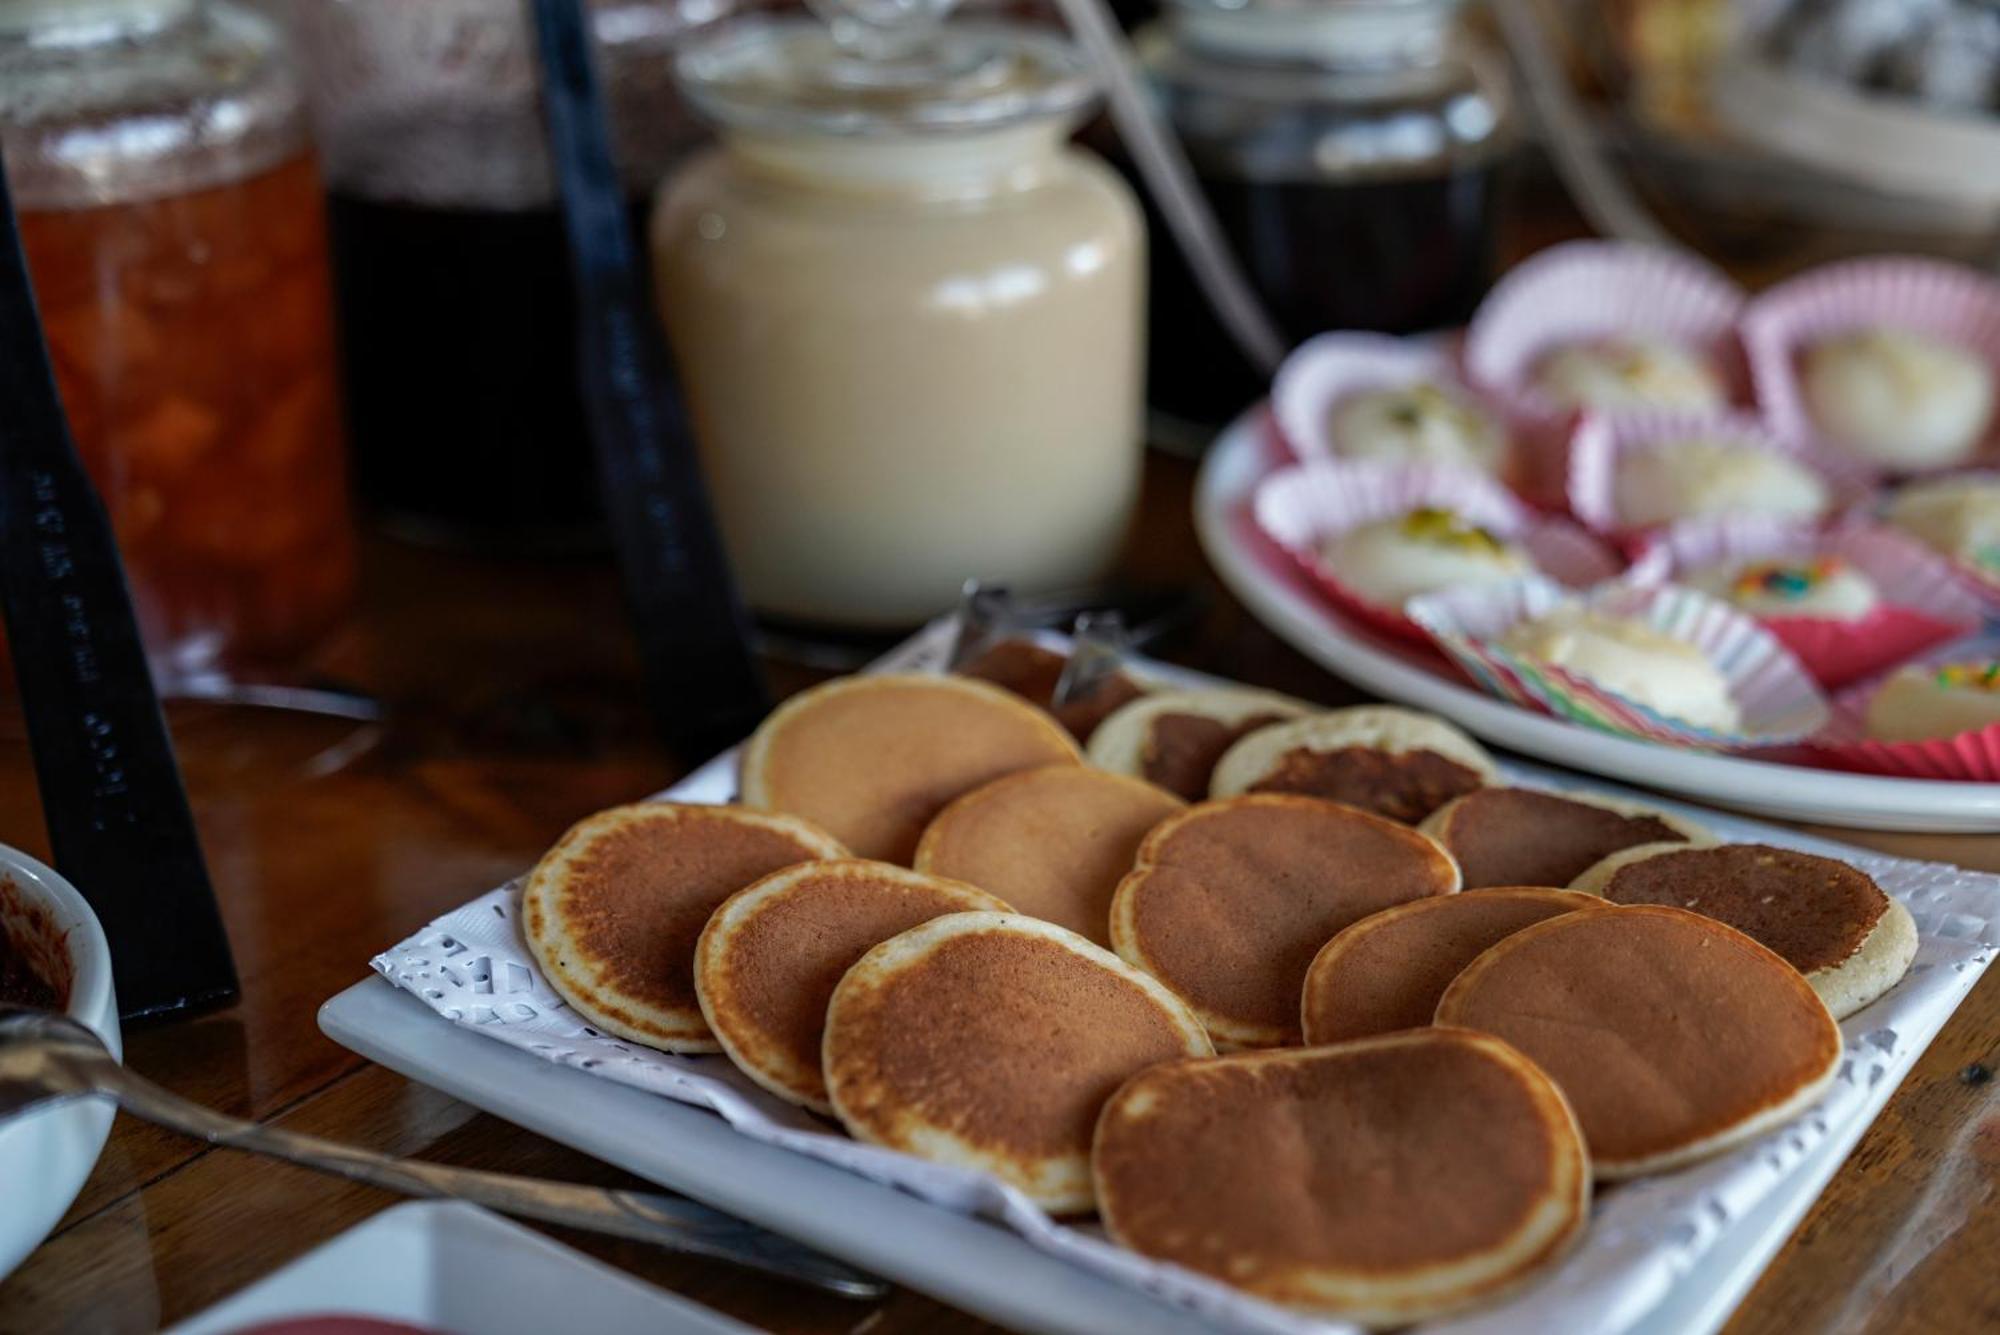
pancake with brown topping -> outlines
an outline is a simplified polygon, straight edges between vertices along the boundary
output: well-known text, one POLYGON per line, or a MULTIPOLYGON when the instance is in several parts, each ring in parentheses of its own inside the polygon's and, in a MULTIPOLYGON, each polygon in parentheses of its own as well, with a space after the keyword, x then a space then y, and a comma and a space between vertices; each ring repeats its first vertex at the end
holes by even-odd
POLYGON ((1159 825, 1141 845, 1135 869, 1121 882, 1113 898, 1111 937, 1120 956, 1157 977, 1189 1004, 1219 1045, 1270 1046, 1300 1041, 1300 995, 1308 967, 1321 946, 1344 927, 1384 908, 1457 890, 1457 868, 1433 840, 1405 826, 1335 803, 1295 795, 1259 794, 1199 804, 1159 825))
POLYGON ((809 863, 776 871, 730 897, 716 910, 699 938, 693 976, 702 1014, 727 1056, 754 1081, 783 1099, 832 1116, 821 1065, 827 1005, 839 980, 872 946, 949 912, 1008 911, 1006 902, 972 886, 876 861, 840 859, 809 863))
POLYGON ((1236 688, 1158 692, 1130 702, 1104 720, 1090 738, 1089 760, 1100 768, 1141 778, 1192 802, 1208 796, 1213 770, 1223 754, 1241 738, 1266 726, 1305 715, 1308 707, 1289 697, 1270 692, 1236 688))
POLYGON ((974 884, 997 894, 1017 911, 1068 927, 1100 945, 1108 945, 1110 900, 1119 880, 1132 868, 1141 841, 1157 824, 1186 806, 1170 793, 1138 780, 1081 766, 1061 765, 1014 773, 954 800, 927 826, 913 861, 917 870, 974 884))
POLYGON ((1416 900, 1373 914, 1341 930, 1315 956, 1304 983, 1301 1020, 1306 1044, 1315 1046, 1430 1025, 1440 997, 1456 976, 1482 952, 1519 929, 1564 913, 1603 908, 1602 900, 1568 891, 1535 887, 1493 887, 1476 894, 1456 894, 1416 900))
POLYGON ((1573 888, 1620 905, 1665 904, 1683 908, 1726 923, 1762 943, 1804 974, 1837 1020, 1872 1003, 1901 979, 1915 955, 1919 936, 1908 909, 1882 891, 1873 878, 1844 861, 1762 844, 1730 844, 1696 850, 1658 844, 1625 850, 1596 864, 1577 879, 1573 888))
POLYGON ((1072 932, 1022 915, 976 912, 937 918, 872 948, 838 983, 829 1006, 823 1050, 824 1071, 833 1107, 846 1129, 858 1139, 935 1161, 988 1171, 1053 1213, 1088 1212, 1094 1202, 1089 1163, 1091 1137, 1103 1102, 1131 1075, 1158 1062, 1211 1055, 1211 1045, 1196 1019, 1158 983, 1072 932))
POLYGON ((1625 1178, 1679 1167, 1766 1131, 1808 1108, 1834 1079, 1841 1053, 1841 1034, 1821 1000, 1795 968, 1748 936, 1709 918, 1675 907, 1643 906, 1566 914, 1517 931, 1477 958, 1448 988, 1436 1012, 1436 1022, 1494 1033, 1522 1051, 1556 1081, 1578 1116, 1599 1179, 1625 1178))
POLYGON ((1416 824, 1449 801, 1499 781, 1497 767, 1483 749, 1467 735, 1436 717, 1390 706, 1360 706, 1307 717, 1257 730, 1232 746, 1216 765, 1211 784, 1211 796, 1226 797, 1255 792, 1290 793, 1337 801, 1405 824, 1416 824))
POLYGON ((1547 792, 1526 788, 1495 786, 1480 789, 1445 804, 1424 821, 1422 829, 1439 840, 1460 864, 1466 890, 1498 886, 1566 886, 1601 859, 1628 848, 1655 843, 1711 844, 1714 838, 1696 824, 1669 813, 1593 795, 1547 792))
POLYGON ((1145 687, 1122 671, 1110 672, 1058 707, 1052 700, 1069 662, 1069 655, 1020 638, 999 640, 954 669, 960 675, 991 682, 1050 712, 1080 743, 1089 739, 1103 720, 1126 703, 1145 694, 1145 687))
POLYGON ((1157 1067, 1131 1078, 1107 1104, 1098 1125, 1093 1159, 1100 1209, 1110 1236, 1132 1250, 1206 1273, 1271 1302, 1376 1326, 1400 1325, 1489 1302, 1561 1258, 1586 1227, 1591 1176, 1581 1132, 1557 1088, 1535 1065, 1501 1041, 1461 1029, 1421 1029, 1306 1051, 1252 1054, 1157 1067))
POLYGON ((590 1023, 605 1032, 668 1051, 711 1052, 719 1048, 703 1017, 694 988, 693 963, 697 940, 714 909, 732 894, 775 870, 814 859, 846 856, 840 842, 802 820, 727 807, 659 802, 617 807, 586 818, 567 832, 530 873, 522 897, 522 926, 528 944, 549 984, 590 1023))
POLYGON ((1081 761, 1076 744, 1050 716, 996 686, 956 677, 882 674, 835 679, 791 698, 764 720, 743 749, 741 799, 750 808, 799 815, 829 831, 860 856, 908 864, 925 826, 948 802, 992 780, 1023 769, 1081 761))

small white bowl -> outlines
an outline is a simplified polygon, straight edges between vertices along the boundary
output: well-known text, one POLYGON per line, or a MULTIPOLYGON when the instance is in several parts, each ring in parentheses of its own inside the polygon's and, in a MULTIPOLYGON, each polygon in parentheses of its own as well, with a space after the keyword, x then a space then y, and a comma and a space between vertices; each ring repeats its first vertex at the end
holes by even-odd
MULTIPOLYGON (((5 1208, 0 1210, 0 1279, 12 1271, 54 1228, 88 1177, 106 1141, 115 1110, 108 1099, 90 1098, 51 1105, 0 1122, 0 1183, 5 1183, 5 1208)), ((60 939, 68 971, 68 1015, 96 1033, 115 1057, 123 1055, 108 946, 94 913, 79 893, 54 870, 18 851, 0 844, 0 931, 19 936, 28 922, 60 939)))

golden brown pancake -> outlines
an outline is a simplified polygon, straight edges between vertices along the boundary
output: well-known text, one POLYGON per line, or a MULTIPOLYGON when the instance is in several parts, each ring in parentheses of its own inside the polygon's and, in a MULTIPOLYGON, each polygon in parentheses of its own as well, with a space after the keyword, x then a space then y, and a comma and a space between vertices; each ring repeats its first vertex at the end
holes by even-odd
POLYGON ((994 779, 1027 768, 1081 761, 1077 746, 1052 718, 997 687, 957 677, 883 674, 838 678, 793 697, 768 717, 746 745, 742 763, 742 801, 751 808, 800 815, 832 833, 859 856, 908 864, 924 827, 951 800, 994 779))
POLYGON ((1704 830, 1673 815, 1599 798, 1587 799, 1524 788, 1486 787, 1462 796, 1434 812, 1422 826, 1459 861, 1467 891, 1502 885, 1567 886, 1585 870, 1613 852, 1648 843, 1713 842, 1704 830))
POLYGON ((1474 893, 1421 898, 1366 917, 1341 930, 1315 955, 1304 984, 1302 1008, 1304 1039, 1309 1046, 1333 1043, 1430 1025, 1440 997, 1463 968, 1492 945, 1519 929, 1560 914, 1603 907, 1602 901, 1575 892, 1535 887, 1497 887, 1474 893))
POLYGON ((1918 934, 1907 909, 1884 893, 1871 876, 1844 862, 1799 851, 1758 844, 1734 844, 1690 850, 1656 846, 1625 850, 1579 876, 1576 887, 1617 904, 1671 904, 1726 923, 1773 950, 1805 975, 1838 1020, 1867 1005, 1899 981, 1915 954, 1918 934))
POLYGON ((1433 840, 1407 827, 1336 803, 1293 795, 1253 795, 1199 804, 1159 825, 1141 846, 1136 867, 1120 884, 1113 898, 1111 936, 1120 956, 1154 975, 1188 1003, 1220 1045, 1271 1046, 1300 1041, 1300 996, 1307 969, 1320 947, 1342 928, 1386 907, 1457 890, 1457 868, 1433 840))
POLYGON ((1591 1175, 1581 1133, 1555 1084, 1522 1055, 1491 1037, 1457 1029, 1421 1029, 1305 1051, 1253 1054, 1155 1067, 1132 1078, 1109 1100, 1099 1121, 1092 1162, 1106 1231, 1125 1247, 1214 1276, 1269 1301, 1374 1325, 1399 1325, 1490 1301, 1564 1255, 1586 1225, 1591 1175))
POLYGON ((1455 727, 1433 716, 1391 706, 1358 706, 1275 724, 1251 733, 1229 749, 1215 766, 1210 793, 1218 798, 1253 792, 1292 793, 1337 801, 1402 823, 1417 824, 1447 802, 1498 780, 1497 766, 1478 744, 1455 727))
POLYGON ((829 1008, 823 1056, 829 1094, 840 1120, 855 1138, 937 1161, 989 1171, 1052 1213, 1083 1212, 1093 1205, 1088 1153, 1102 1102, 1129 1076, 1157 1062, 1212 1054, 1200 1024, 1158 983, 1077 935, 1045 922, 1015 914, 963 913, 938 918, 876 946, 841 979, 829 1008))
POLYGON ((1100 945, 1108 945, 1110 901, 1120 879, 1131 869, 1141 840, 1161 821, 1185 808, 1177 798, 1144 782, 1080 766, 1059 765, 1008 775, 956 799, 928 825, 915 855, 915 869, 981 886, 1001 897, 1017 911, 1065 926, 1100 945))
POLYGON ((1630 1177, 1682 1165, 1753 1136, 1797 1114, 1819 1097, 1833 1077, 1842 1051, 1839 1031, 1823 1003, 1794 968, 1754 940, 1716 921, 1678 908, 1647 906, 1568 914, 1519 930, 1479 957, 1446 989, 1435 1022, 1492 1032, 1512 1044, 1554 1077, 1578 1115, 1599 1179, 1630 1177))
POLYGON ((959 674, 993 683, 1050 712, 1079 742, 1087 741, 1101 721, 1126 703, 1145 694, 1145 689, 1121 670, 1097 680, 1088 691, 1061 706, 1053 706, 1053 696, 1069 660, 1068 655, 1019 638, 998 641, 956 669, 959 674))
POLYGON ((713 910, 732 894, 776 869, 811 860, 846 855, 837 840, 801 820, 728 807, 655 802, 613 808, 584 819, 567 832, 530 873, 521 899, 524 935, 545 977, 564 999, 597 1029, 667 1051, 717 1051, 694 992, 693 963, 697 940, 713 910))
POLYGON ((820 1062, 828 1001, 843 974, 873 946, 935 917, 960 911, 1008 911, 1006 902, 971 886, 876 861, 838 858, 778 870, 733 895, 717 909, 700 935, 693 976, 702 1014, 726 1054, 752 1079, 781 1098, 832 1116, 820 1062))

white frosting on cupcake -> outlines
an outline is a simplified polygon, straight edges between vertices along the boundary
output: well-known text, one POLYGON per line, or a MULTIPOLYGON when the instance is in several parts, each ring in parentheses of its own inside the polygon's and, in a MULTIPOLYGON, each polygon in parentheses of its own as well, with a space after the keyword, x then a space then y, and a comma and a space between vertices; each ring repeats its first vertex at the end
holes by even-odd
POLYGON ((1908 666, 1898 671, 1871 696, 1865 711, 1869 736, 1889 742, 1919 741, 1950 737, 2000 723, 2000 663, 1987 660, 1961 663, 1908 666))
POLYGON ((1760 617, 1811 617, 1848 621, 1866 617, 1880 602, 1876 587, 1867 576, 1840 558, 1826 556, 1789 559, 1756 558, 1715 563, 1689 573, 1684 582, 1689 586, 1725 600, 1747 612, 1760 617))
POLYGON ((1994 406, 1994 370, 1974 352, 1932 337, 1890 327, 1855 330, 1817 342, 1802 357, 1801 383, 1808 411, 1819 430, 1852 454, 1897 469, 1933 468, 1965 462, 1975 451, 1987 429, 1994 406))
POLYGON ((1535 370, 1535 385, 1562 407, 1606 410, 1663 409, 1686 411, 1715 411, 1725 407, 1726 395, 1722 380, 1700 356, 1672 342, 1652 336, 1630 335, 1603 338, 1562 346, 1542 357, 1535 370))
POLYGON ((1470 467, 1491 473, 1500 469, 1509 442, 1499 421, 1432 382, 1422 381, 1407 385, 1362 391, 1345 397, 1334 408, 1329 432, 1336 452, 1350 458, 1414 461, 1470 467))
POLYGON ((1774 451, 1712 439, 1696 438, 1629 451, 1619 461, 1613 484, 1613 503, 1621 523, 1628 528, 1645 528, 1689 518, 1730 513, 1758 513, 1785 516, 1817 517, 1828 508, 1831 498, 1826 482, 1800 462, 1774 451))
POLYGON ((1500 646, 1527 659, 1560 667, 1672 719, 1718 732, 1735 732, 1740 726, 1740 713, 1722 673, 1696 646, 1666 635, 1637 620, 1590 611, 1577 604, 1567 604, 1510 628, 1500 639, 1500 646))
POLYGON ((1425 508, 1359 526, 1328 539, 1320 553, 1334 574, 1363 598, 1396 609, 1413 597, 1446 589, 1495 583, 1533 573, 1535 567, 1524 549, 1468 522, 1446 509, 1425 508))
POLYGON ((2000 578, 2000 478, 1958 477, 1912 483, 1899 490, 1886 508, 1887 521, 1942 553, 1968 562, 2000 578))

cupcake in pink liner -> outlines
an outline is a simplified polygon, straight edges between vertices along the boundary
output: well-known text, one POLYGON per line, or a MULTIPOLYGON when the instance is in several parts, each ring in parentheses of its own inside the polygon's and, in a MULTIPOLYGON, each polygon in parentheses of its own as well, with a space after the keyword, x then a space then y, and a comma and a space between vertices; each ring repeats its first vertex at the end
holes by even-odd
POLYGON ((1798 659, 1754 619, 1707 595, 1673 585, 1608 584, 1580 597, 1544 579, 1530 579, 1485 589, 1444 593, 1414 600, 1407 612, 1457 664, 1487 690, 1531 709, 1602 731, 1684 747, 1731 750, 1791 743, 1821 730, 1828 716, 1826 699, 1798 659))
POLYGON ((1870 494, 1867 476, 1849 464, 1818 456, 1806 443, 1777 436, 1754 417, 1734 415, 1704 419, 1684 417, 1612 417, 1589 414, 1578 424, 1569 455, 1567 498, 1570 511, 1591 529, 1632 543, 1645 532, 1681 522, 1716 518, 1726 514, 1755 514, 1788 519, 1818 519, 1855 504, 1870 494))
POLYGON ((1996 413, 1996 384, 2000 382, 2000 283, 1970 269, 1930 259, 1883 257, 1826 265, 1771 289, 1748 304, 1740 330, 1762 410, 1776 432, 1792 439, 1820 441, 1826 449, 1883 474, 1925 472, 2000 457, 2000 413, 1996 413))
POLYGON ((1484 402, 1462 381, 1455 361, 1439 340, 1404 339, 1372 333, 1337 332, 1318 335, 1295 350, 1280 367, 1273 384, 1272 409, 1280 431, 1301 459, 1372 461, 1463 467, 1501 478, 1509 473, 1511 449, 1509 425, 1500 407, 1484 402))
POLYGON ((1476 588, 1537 574, 1576 590, 1616 576, 1623 564, 1611 550, 1576 525, 1533 511, 1492 480, 1459 467, 1314 462, 1276 472, 1258 485, 1251 510, 1258 529, 1285 551, 1343 614, 1393 635, 1422 642, 1428 638, 1402 611, 1409 599, 1446 588, 1476 588))
POLYGON ((1896 670, 1845 691, 1836 698, 1831 719, 1825 729, 1806 744, 1812 759, 1839 768, 1904 777, 1987 782, 2000 781, 2000 638, 1987 636, 1950 644, 1896 670))
POLYGON ((1950 560, 1968 583, 1984 597, 1989 611, 2000 607, 2000 471, 1970 470, 1963 472, 1910 480, 1884 497, 1878 509, 1882 521, 1950 560))
POLYGON ((1564 420, 1582 409, 1621 415, 1718 414, 1745 397, 1734 326, 1745 297, 1720 271, 1687 254, 1622 243, 1587 241, 1556 245, 1514 268, 1484 299, 1469 326, 1461 356, 1470 382, 1503 397, 1529 418, 1564 420))
POLYGON ((1757 619, 1793 652, 1825 689, 1836 689, 1979 628, 1984 603, 1950 562, 1908 537, 1855 516, 1824 527, 1812 521, 1757 515, 1739 515, 1676 525, 1647 538, 1627 577, 1636 584, 1677 583, 1715 596, 1757 619))

